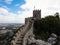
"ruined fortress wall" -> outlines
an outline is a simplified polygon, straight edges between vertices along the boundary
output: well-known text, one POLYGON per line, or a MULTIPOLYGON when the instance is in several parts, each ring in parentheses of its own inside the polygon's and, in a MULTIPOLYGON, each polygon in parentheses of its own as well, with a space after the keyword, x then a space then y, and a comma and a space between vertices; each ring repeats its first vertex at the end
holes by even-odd
POLYGON ((23 41, 23 45, 27 45, 27 41, 29 38, 30 37, 34 36, 33 35, 33 28, 31 27, 27 32, 24 37, 23 41))
POLYGON ((25 25, 29 23, 28 22, 32 21, 30 22, 32 22, 33 17, 27 17, 29 18, 25 18, 25 25))
MULTIPOLYGON (((23 26, 25 27, 21 27, 18 31, 13 38, 15 39, 11 41, 12 45, 17 45, 16 42, 17 44, 17 40, 21 39, 18 37, 21 37, 21 34, 26 35, 23 33, 26 33, 27 29, 31 28, 29 27, 30 23, 29 20, 30 22, 30 18, 28 18, 27 23, 23 26)), ((23 39, 22 38, 22 40, 23 40, 23 39)), ((23 42, 22 41, 22 43, 23 43, 23 42)))
POLYGON ((16 43, 18 39, 21 35, 22 30, 23 32, 24 27, 21 27, 13 37, 13 40, 11 41, 11 45, 16 45, 16 43))
POLYGON ((33 13, 33 17, 25 18, 25 23, 24 27, 21 27, 18 31, 13 38, 15 38, 11 41, 12 45, 18 45, 15 43, 19 42, 16 40, 19 40, 21 36, 21 34, 24 34, 24 38, 23 39, 22 38, 23 42, 22 41, 23 45, 26 45, 28 37, 33 35, 33 21, 34 17, 36 19, 41 19, 41 10, 34 10, 33 13))

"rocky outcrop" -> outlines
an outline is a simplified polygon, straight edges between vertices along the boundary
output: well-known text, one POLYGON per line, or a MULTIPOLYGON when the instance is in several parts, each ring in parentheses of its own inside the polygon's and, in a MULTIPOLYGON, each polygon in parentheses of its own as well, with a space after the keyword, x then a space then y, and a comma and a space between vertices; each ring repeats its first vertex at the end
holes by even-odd
POLYGON ((31 36, 28 40, 28 45, 60 45, 60 41, 58 41, 58 39, 56 38, 58 38, 56 34, 52 33, 48 39, 47 40, 47 41, 37 39, 39 40, 37 40, 32 37, 31 36))

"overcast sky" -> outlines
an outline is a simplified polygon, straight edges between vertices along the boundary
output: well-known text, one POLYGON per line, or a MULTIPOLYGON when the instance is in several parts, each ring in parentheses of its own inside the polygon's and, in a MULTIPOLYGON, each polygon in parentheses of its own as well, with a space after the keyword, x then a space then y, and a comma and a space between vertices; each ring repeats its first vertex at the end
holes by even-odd
POLYGON ((33 9, 34 11, 34 7, 35 5, 35 9, 41 9, 42 13, 42 17, 44 17, 48 15, 53 15, 57 12, 59 12, 60 14, 60 0, 0 0, 0 23, 24 23, 24 18, 27 17, 31 17, 32 15, 33 9))

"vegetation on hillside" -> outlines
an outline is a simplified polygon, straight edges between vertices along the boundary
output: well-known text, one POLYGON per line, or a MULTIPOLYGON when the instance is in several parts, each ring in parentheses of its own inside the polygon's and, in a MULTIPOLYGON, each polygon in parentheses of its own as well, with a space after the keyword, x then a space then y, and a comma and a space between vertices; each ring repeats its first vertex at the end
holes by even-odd
POLYGON ((35 20, 34 25, 34 29, 35 27, 34 32, 34 34, 37 36, 34 38, 39 39, 47 39, 51 33, 56 33, 54 34, 60 35, 60 22, 59 13, 56 13, 53 17, 52 15, 46 16, 46 17, 39 20, 35 20))

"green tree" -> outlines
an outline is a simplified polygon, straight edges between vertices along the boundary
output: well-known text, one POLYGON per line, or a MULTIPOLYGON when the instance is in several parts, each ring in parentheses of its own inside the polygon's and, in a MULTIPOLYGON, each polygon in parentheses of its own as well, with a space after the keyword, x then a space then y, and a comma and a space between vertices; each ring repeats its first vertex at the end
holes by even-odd
POLYGON ((35 20, 34 25, 35 31, 34 29, 34 34, 38 36, 39 38, 41 35, 42 34, 46 34, 45 37, 47 36, 47 38, 49 34, 54 33, 58 35, 60 35, 60 19, 55 16, 50 16, 52 15, 48 16, 44 18, 43 18, 40 20, 35 20))
POLYGON ((56 11, 55 15, 58 19, 59 17, 59 13, 57 12, 56 11))

